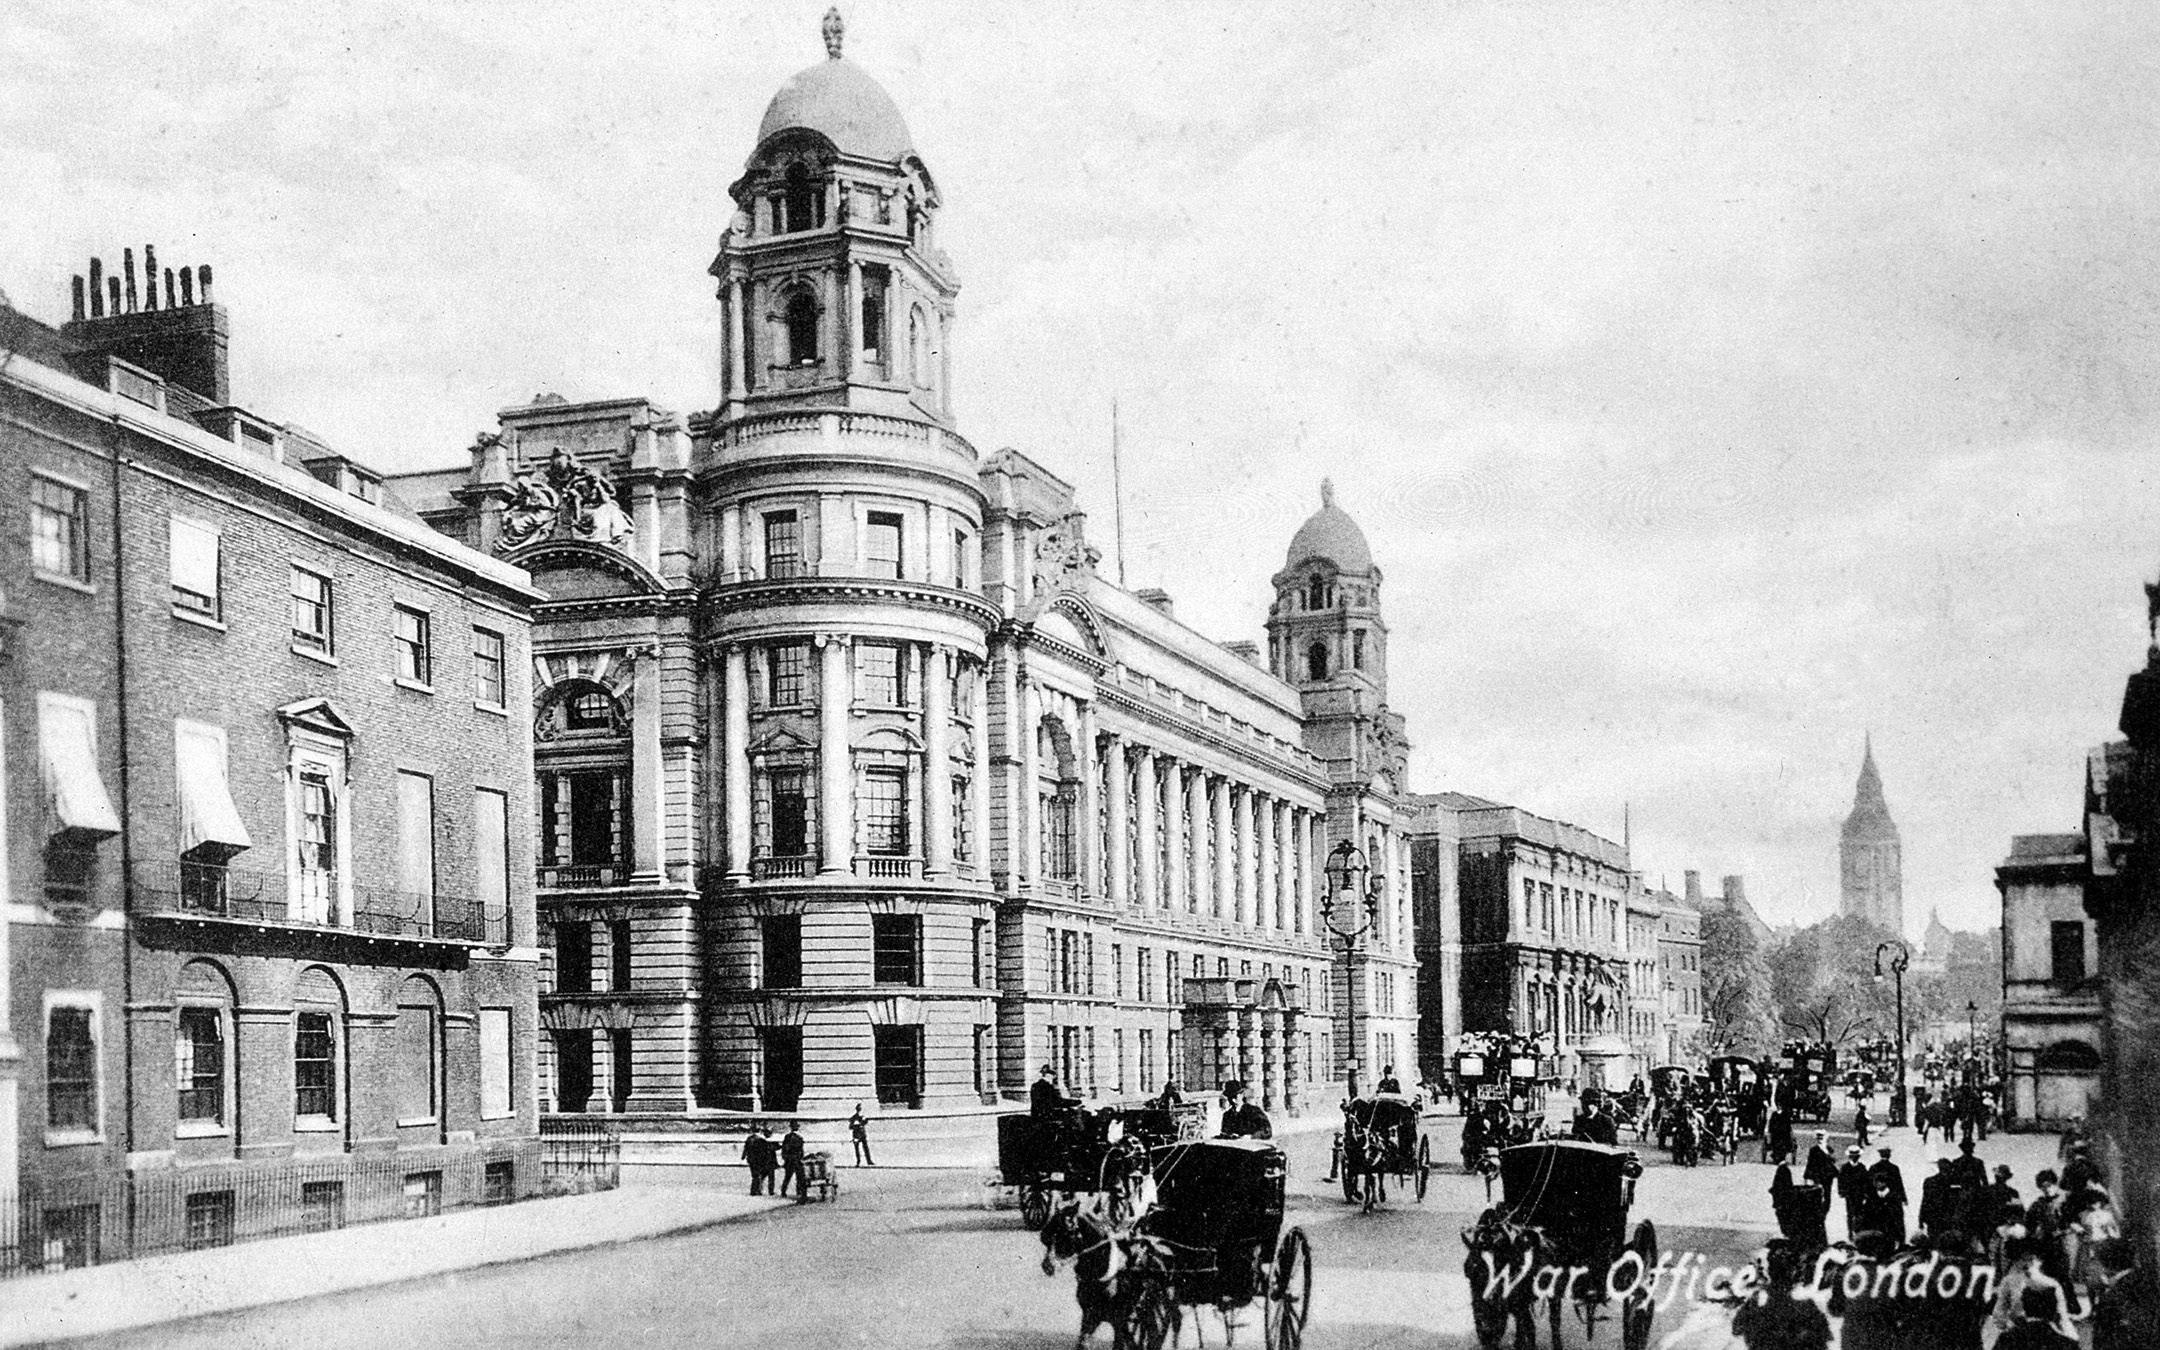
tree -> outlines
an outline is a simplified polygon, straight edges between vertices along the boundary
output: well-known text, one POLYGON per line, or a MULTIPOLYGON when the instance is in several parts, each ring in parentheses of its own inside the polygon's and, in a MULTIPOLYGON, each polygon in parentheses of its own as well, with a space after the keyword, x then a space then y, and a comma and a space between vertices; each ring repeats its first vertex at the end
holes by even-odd
POLYGON ((1710 1053, 1770 1053, 1779 1039, 1771 971, 1745 919, 1731 908, 1713 905, 1701 915, 1701 981, 1704 1015, 1703 1048, 1710 1053))
POLYGON ((1794 934, 1769 952, 1770 988, 1783 1026, 1792 1036, 1839 1045, 1866 1029, 1884 1035, 1895 1025, 1895 984, 1888 976, 1878 982, 1873 971, 1877 945, 1892 936, 1863 918, 1840 914, 1794 934))

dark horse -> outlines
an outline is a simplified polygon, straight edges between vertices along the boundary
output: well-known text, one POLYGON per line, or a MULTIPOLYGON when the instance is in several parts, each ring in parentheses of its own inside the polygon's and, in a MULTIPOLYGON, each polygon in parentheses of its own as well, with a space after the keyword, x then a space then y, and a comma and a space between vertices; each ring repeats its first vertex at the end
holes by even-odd
POLYGON ((1107 1325, 1112 1329, 1114 1350, 1151 1350, 1175 1332, 1173 1326, 1142 1325, 1164 1316, 1165 1300, 1149 1297, 1150 1290, 1167 1279, 1163 1254, 1154 1240, 1121 1232, 1110 1220, 1099 1199, 1066 1198, 1055 1205, 1041 1231, 1044 1275, 1054 1275, 1062 1261, 1073 1261, 1081 1323, 1075 1350, 1085 1346, 1098 1327, 1107 1325))
MULTIPOLYGON (((1474 1228, 1462 1234, 1467 1251, 1463 1269, 1470 1287, 1474 1327, 1480 1347, 1498 1346, 1511 1319, 1515 1325, 1514 1343, 1516 1350, 1537 1350, 1536 1316, 1538 1299, 1533 1288, 1538 1271, 1558 1261, 1541 1230, 1509 1220, 1497 1207, 1485 1209, 1474 1228)), ((1550 1333, 1554 1348, 1559 1346, 1563 1299, 1550 1299, 1550 1333)))

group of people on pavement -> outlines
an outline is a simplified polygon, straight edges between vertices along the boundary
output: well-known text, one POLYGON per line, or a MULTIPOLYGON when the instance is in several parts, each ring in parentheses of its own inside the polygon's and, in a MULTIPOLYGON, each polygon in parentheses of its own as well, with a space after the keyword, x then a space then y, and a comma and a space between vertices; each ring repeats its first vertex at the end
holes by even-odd
POLYGON ((1779 1164, 1770 1192, 1780 1231, 1764 1261, 1765 1290, 1736 1312, 1732 1329, 1751 1350, 1822 1350, 1830 1344, 1830 1325, 1819 1302, 1784 1297, 1827 1256, 1832 1266, 1860 1263, 1879 1278, 1817 1281, 1831 1292, 1827 1311, 1844 1319, 1838 1343, 1845 1350, 2078 1350, 2078 1322, 2091 1322, 2091 1350, 2147 1350, 2160 1343, 2160 1328, 2145 1324, 2149 1275, 2136 1269, 2131 1248, 2121 1237, 2112 1199, 2078 1125, 2060 1143, 2061 1169, 2038 1169, 2030 1202, 2021 1195, 2008 1166, 1986 1167, 1971 1128, 1921 1185, 1914 1227, 1908 1225, 1909 1195, 1889 1145, 1880 1145, 1871 1164, 1857 1142, 1837 1161, 1824 1131, 1818 1131, 1796 1181, 1791 1163, 1779 1164), (1881 1276, 1887 1270, 1935 1269, 1942 1263, 1992 1271, 1993 1299, 1944 1295, 1922 1274, 1915 1283, 1881 1276), (1830 1241, 1827 1222, 1833 1196, 1841 1203, 1846 1235, 1837 1245, 1830 1241))
POLYGON ((749 1168, 751 1176, 750 1195, 769 1194, 785 1196, 790 1182, 795 1183, 797 1198, 807 1198, 804 1168, 805 1144, 800 1120, 791 1121, 787 1133, 776 1141, 768 1124, 762 1121, 755 1123, 744 1143, 741 1156, 749 1168), (778 1191, 772 1190, 775 1171, 781 1172, 778 1191))

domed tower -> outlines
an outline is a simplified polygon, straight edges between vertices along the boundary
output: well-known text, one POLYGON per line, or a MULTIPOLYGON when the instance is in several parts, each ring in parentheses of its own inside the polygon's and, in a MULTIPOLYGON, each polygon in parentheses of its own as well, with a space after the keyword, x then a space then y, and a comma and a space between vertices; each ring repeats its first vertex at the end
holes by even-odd
POLYGON ((825 16, 826 59, 787 80, 766 109, 715 264, 727 333, 723 407, 696 423, 695 476, 706 566, 701 629, 722 802, 711 832, 721 861, 708 881, 708 948, 717 963, 705 1054, 715 1102, 772 1111, 979 1101, 995 1008, 977 981, 995 960, 988 858, 988 712, 983 673, 997 611, 981 594, 982 491, 976 450, 951 429, 945 347, 957 284, 933 237, 938 194, 897 106, 870 76, 844 59, 838 11, 825 16))
POLYGON ((1900 833, 1889 815, 1870 739, 1866 742, 1853 805, 1841 831, 1841 912, 1862 917, 1894 934, 1903 936, 1901 849, 1900 833))
POLYGON ((712 267, 724 308, 724 420, 772 412, 854 408, 950 425, 947 337, 959 284, 936 241, 935 220, 941 197, 896 104, 874 79, 842 56, 843 22, 833 9, 822 26, 828 57, 784 82, 764 113, 744 174, 729 189, 737 206, 712 267))
POLYGON ((1406 792, 1408 743, 1404 718, 1387 707, 1387 630, 1380 609, 1381 574, 1362 529, 1335 502, 1332 482, 1322 481, 1320 508, 1295 532, 1282 570, 1271 580, 1276 594, 1267 621, 1271 670, 1302 694, 1305 748, 1326 763, 1330 780, 1322 858, 1345 843, 1355 846, 1366 870, 1358 884, 1370 887, 1374 898, 1370 931, 1338 957, 1333 971, 1336 1063, 1330 1070, 1350 1077, 1419 1064, 1417 967, 1410 881, 1410 838, 1397 803, 1406 792))

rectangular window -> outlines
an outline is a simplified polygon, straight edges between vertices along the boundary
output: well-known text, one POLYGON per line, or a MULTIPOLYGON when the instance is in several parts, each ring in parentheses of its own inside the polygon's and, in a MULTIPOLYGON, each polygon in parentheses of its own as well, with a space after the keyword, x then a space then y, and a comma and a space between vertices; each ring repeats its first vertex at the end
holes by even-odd
POLYGON ((802 983, 802 941, 800 916, 767 916, 760 920, 762 959, 762 988, 799 988, 802 983))
POLYGON ((507 945, 509 938, 508 808, 506 792, 476 787, 474 795, 475 848, 474 855, 474 895, 480 906, 485 939, 491 943, 507 945))
POLYGON ((920 918, 913 915, 873 915, 873 982, 880 984, 920 985, 920 918))
POLYGON ((971 537, 967 531, 956 529, 953 533, 952 583, 956 588, 965 589, 970 585, 969 552, 971 537))
POLYGON ((555 925, 555 993, 588 993, 592 987, 592 941, 590 924, 582 921, 562 921, 555 925))
POLYGON ((424 775, 400 770, 396 775, 399 822, 398 884, 400 904, 409 911, 402 915, 425 923, 432 915, 435 886, 435 830, 432 779, 424 775))
POLYGON ((1157 1088, 1154 1055, 1154 1032, 1150 1029, 1139 1029, 1137 1036, 1138 1072, 1138 1087, 1144 1093, 1151 1093, 1157 1088))
POLYGON ((767 771, 759 778, 759 801, 755 803, 765 817, 760 834, 768 856, 790 858, 807 857, 810 843, 808 774, 802 769, 782 768, 767 771))
POLYGON ((1109 950, 1112 975, 1112 996, 1123 1000, 1125 993, 1125 984, 1121 945, 1112 943, 1109 950))
POLYGON ((766 567, 764 575, 769 579, 801 577, 807 573, 801 546, 801 529, 798 513, 793 510, 767 512, 763 517, 766 567))
POLYGON ((296 852, 300 894, 297 917, 314 922, 329 922, 332 914, 332 898, 337 894, 337 821, 330 779, 326 771, 302 769, 298 781, 296 852))
POLYGON ((971 798, 971 780, 966 774, 954 774, 950 781, 953 855, 956 861, 966 867, 973 859, 972 838, 973 814, 970 808, 971 798))
POLYGON ((87 495, 83 490, 33 475, 31 484, 32 562, 37 571, 86 583, 90 580, 87 531, 87 495))
POLYGON ((214 526, 172 515, 169 519, 170 577, 173 603, 178 608, 214 618, 219 616, 221 608, 220 575, 220 535, 214 526))
POLYGON ((292 628, 293 645, 325 655, 333 652, 333 609, 332 586, 329 578, 296 566, 291 571, 292 628))
POLYGON ((2086 927, 2082 921, 2054 921, 2050 926, 2051 962, 2051 980, 2058 982, 2075 982, 2084 980, 2086 972, 2084 931, 2086 927))
POLYGON ((437 1049, 435 1009, 425 1006, 400 1006, 397 1016, 397 1119, 400 1124, 431 1122, 436 1116, 437 1049))
POLYGON ((904 706, 905 683, 900 648, 896 645, 877 643, 859 643, 856 647, 856 672, 859 701, 870 706, 893 707, 904 706))
POLYGON ((474 697, 477 703, 493 707, 505 707, 505 642, 502 634, 488 629, 474 627, 475 690, 474 697))
POLYGON ((222 1014, 215 1008, 184 1007, 179 1010, 176 1037, 176 1082, 178 1089, 178 1117, 181 1122, 224 1122, 225 1089, 224 1068, 225 1059, 222 1014))
POLYGON ((395 606, 393 642, 396 677, 422 685, 430 685, 432 681, 432 666, 430 632, 430 616, 425 612, 403 606, 395 606))
POLYGON ((93 1134, 99 1133, 99 1082, 95 1010, 89 1006, 56 1004, 47 1008, 46 1037, 47 1126, 50 1130, 93 1134))
POLYGON ((628 990, 632 987, 633 953, 632 926, 630 920, 614 920, 609 922, 610 956, 610 989, 614 991, 628 990))
POLYGON ((232 1245, 234 1235, 234 1192, 227 1191, 201 1192, 188 1195, 185 1204, 185 1246, 190 1251, 232 1245))
POLYGON ((862 353, 866 361, 874 367, 883 362, 887 275, 881 268, 864 268, 862 274, 860 327, 862 353))
POLYGON ((905 855, 910 851, 906 770, 894 768, 872 768, 864 771, 858 796, 858 809, 861 813, 864 846, 866 853, 880 855, 905 855))
POLYGON ((920 1105, 922 1085, 922 1027, 918 1025, 873 1026, 874 1046, 874 1079, 879 1104, 914 1108, 920 1105))
POLYGON ((783 643, 768 649, 768 705, 774 707, 801 707, 810 705, 810 647, 804 643, 783 643))
POLYGON ((871 512, 867 515, 865 550, 868 576, 897 579, 903 577, 903 517, 897 513, 871 512))
POLYGON ((971 962, 972 985, 979 988, 985 987, 986 945, 988 922, 982 919, 974 919, 972 923, 971 962))
POLYGON ((479 1021, 481 1068, 480 1080, 481 1114, 483 1118, 502 1118, 514 1114, 513 1091, 513 1053, 512 1014, 509 1008, 482 1008, 479 1021))
POLYGON ((404 1218, 439 1216, 442 1210, 442 1174, 439 1170, 407 1174, 402 1190, 404 1218))
POLYGON ((512 1203, 516 1199, 515 1176, 515 1163, 510 1160, 498 1160, 485 1163, 483 1176, 484 1184, 483 1203, 490 1206, 512 1203))
POLYGON ((335 1119, 337 1115, 334 1030, 331 1013, 303 1011, 297 1014, 294 1052, 295 1110, 297 1116, 335 1119))
POLYGON ((338 1181, 303 1182, 301 1188, 302 1230, 308 1232, 329 1231, 343 1227, 345 1223, 344 1184, 338 1181))

